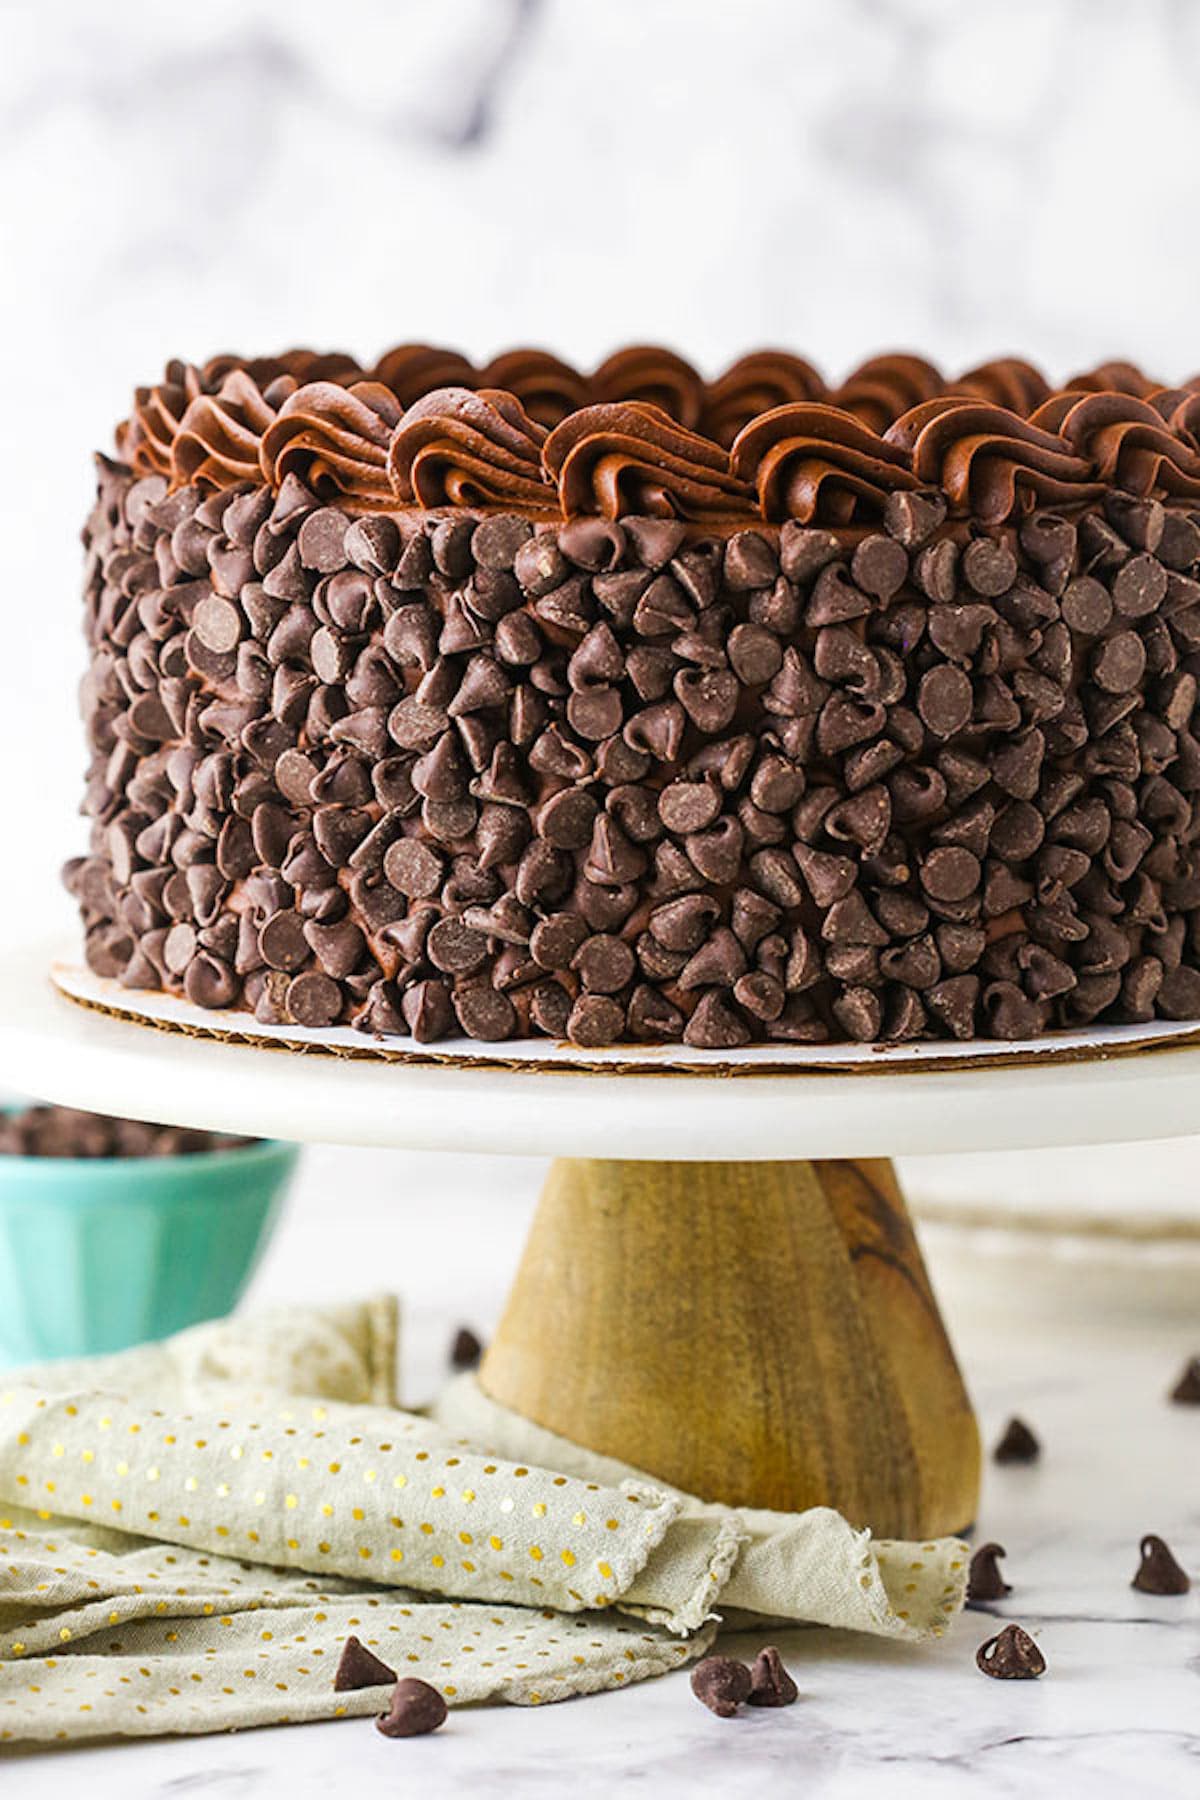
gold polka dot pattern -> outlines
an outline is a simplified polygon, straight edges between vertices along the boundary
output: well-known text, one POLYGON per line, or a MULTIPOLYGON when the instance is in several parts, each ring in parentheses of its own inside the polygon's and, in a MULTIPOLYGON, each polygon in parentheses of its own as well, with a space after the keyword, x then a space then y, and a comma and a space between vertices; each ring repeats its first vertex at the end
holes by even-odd
POLYGON ((432 1682, 452 1704, 491 1698, 534 1704, 640 1680, 700 1656, 713 1638, 715 1605, 916 1640, 939 1635, 962 1603, 967 1551, 955 1539, 921 1545, 876 1543, 825 1508, 799 1515, 737 1514, 662 1488, 498 1408, 468 1375, 449 1385, 431 1419, 394 1407, 394 1309, 384 1308, 367 1328, 351 1308, 331 1334, 329 1310, 296 1308, 265 1337, 262 1321, 232 1321, 102 1363, 45 1369, 0 1393, 0 1742, 214 1730, 380 1710, 379 1692, 334 1693, 332 1674, 343 1639, 353 1631, 389 1666, 432 1682), (253 1380, 269 1367, 269 1389, 253 1380))
POLYGON ((488 1457, 452 1439, 424 1418, 390 1409, 288 1399, 265 1408, 207 1404, 171 1414, 116 1395, 48 1394, 29 1386, 0 1391, 0 1497, 67 1518, 105 1520, 123 1530, 189 1547, 352 1580, 371 1578, 465 1598, 501 1599, 570 1612, 611 1604, 629 1585, 680 1509, 677 1498, 634 1483, 611 1489, 488 1457))
POLYGON ((385 1696, 380 1689, 336 1694, 331 1683, 342 1644, 353 1631, 392 1669, 429 1681, 454 1705, 491 1699, 534 1705, 640 1680, 681 1665, 705 1650, 713 1632, 685 1641, 618 1615, 583 1613, 568 1617, 548 1609, 432 1599, 403 1589, 358 1589, 167 1546, 107 1550, 73 1540, 70 1527, 48 1533, 5 1513, 0 1520, 0 1565, 9 1573, 0 1607, 0 1744, 200 1732, 379 1712, 385 1696))

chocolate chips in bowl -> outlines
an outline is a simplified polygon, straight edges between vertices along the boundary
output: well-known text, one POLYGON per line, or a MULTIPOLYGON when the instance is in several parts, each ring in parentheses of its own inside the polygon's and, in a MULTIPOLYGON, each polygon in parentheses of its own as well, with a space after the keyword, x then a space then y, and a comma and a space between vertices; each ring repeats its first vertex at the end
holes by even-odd
POLYGON ((143 1122, 54 1105, 32 1105, 20 1110, 0 1113, 0 1155, 75 1159, 159 1157, 229 1151, 243 1148, 255 1140, 228 1134, 143 1122))
POLYGON ((0 1113, 0 1361, 12 1364, 114 1351, 224 1314, 233 1308, 273 1227, 299 1152, 291 1144, 111 1117, 63 1107, 35 1105, 0 1113))

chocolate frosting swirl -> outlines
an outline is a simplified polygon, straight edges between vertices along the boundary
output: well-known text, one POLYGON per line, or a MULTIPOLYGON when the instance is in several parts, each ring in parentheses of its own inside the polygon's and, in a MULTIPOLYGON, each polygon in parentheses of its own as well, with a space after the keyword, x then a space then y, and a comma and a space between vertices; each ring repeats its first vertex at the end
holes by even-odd
POLYGON ((953 391, 981 399, 1027 417, 1049 397, 1051 390, 1043 375, 1028 361, 1014 356, 988 360, 965 372, 952 384, 953 391))
POLYGON ((601 363, 591 377, 591 390, 595 403, 640 402, 660 409, 687 431, 694 431, 699 424, 705 400, 705 384, 695 368, 683 358, 662 346, 642 345, 621 349, 601 363))
MULTIPOLYGON (((1123 491, 1143 496, 1158 493, 1189 499, 1200 497, 1200 453, 1160 413, 1151 402, 1123 392, 1065 393, 1056 395, 1034 414, 1032 423, 1058 433, 1061 438, 1089 462, 1097 479, 1123 491)), ((1200 418, 1191 395, 1174 408, 1171 419, 1179 418, 1182 428, 1200 418)))
POLYGON ((340 494, 367 505, 387 505, 393 498, 387 472, 388 447, 402 412, 391 390, 377 382, 362 381, 345 388, 320 380, 295 389, 264 432, 260 449, 260 468, 265 479, 278 487, 287 473, 294 472, 318 495, 340 494))
POLYGON ((824 382, 815 368, 804 359, 779 350, 767 349, 744 356, 733 363, 714 381, 708 384, 701 422, 702 431, 719 444, 730 446, 743 427, 762 413, 793 402, 823 400, 827 394, 824 382))
POLYGON ((529 416, 550 430, 570 413, 590 403, 592 398, 591 387, 585 376, 551 353, 534 348, 519 348, 496 357, 481 371, 479 379, 481 387, 506 390, 514 395, 529 416))
POLYGON ((116 445, 119 456, 141 475, 157 474, 170 477, 175 439, 181 422, 190 404, 203 390, 202 374, 191 365, 178 360, 167 363, 161 382, 136 389, 131 417, 117 428, 116 445))
POLYGON ((899 416, 920 403, 946 392, 946 383, 939 371, 925 359, 906 353, 890 353, 867 359, 848 376, 842 386, 825 396, 830 405, 852 414, 881 435, 899 416))
POLYGON ((557 484, 563 515, 597 514, 612 519, 628 514, 702 521, 753 516, 753 494, 749 486, 730 472, 728 453, 709 440, 683 428, 658 407, 644 402, 590 406, 574 413, 550 434, 543 448, 544 467, 557 484))
POLYGON ((904 451, 894 448, 853 415, 829 404, 802 403, 776 408, 754 420, 740 432, 729 455, 733 473, 756 487, 762 516, 770 521, 792 518, 804 523, 844 524, 879 516, 890 493, 917 486, 904 451))
POLYGON ((1089 459, 1074 453, 1064 439, 1002 407, 951 396, 925 402, 901 417, 887 432, 885 441, 910 454, 913 473, 921 485, 940 486, 953 511, 994 525, 1036 504, 1058 505, 1083 502, 1102 491, 1089 459))
POLYGON ((280 376, 290 376, 296 385, 319 380, 330 380, 345 385, 363 378, 364 372, 357 360, 343 352, 317 352, 302 348, 294 348, 277 356, 249 358, 233 353, 222 353, 210 358, 200 370, 203 392, 216 392, 228 374, 236 370, 244 370, 264 390, 280 376))
POLYGON ((223 380, 216 394, 202 393, 192 400, 179 425, 172 454, 171 477, 176 485, 193 482, 216 487, 261 479, 260 457, 263 434, 275 420, 279 407, 296 388, 291 377, 278 375, 265 394, 247 370, 235 367, 223 380))
POLYGON ((456 351, 407 343, 382 356, 370 376, 346 353, 294 349, 267 359, 223 353, 198 366, 174 360, 156 385, 137 389, 131 415, 117 430, 117 453, 136 473, 219 487, 262 478, 276 486, 293 470, 323 496, 340 495, 356 506, 520 507, 542 514, 621 516, 631 512, 703 523, 759 517, 836 526, 875 519, 892 492, 938 486, 956 514, 995 524, 1035 504, 1076 506, 1109 487, 1191 503, 1200 499, 1200 377, 1164 388, 1128 362, 1103 363, 1053 394, 1037 368, 1015 356, 984 361, 950 382, 920 357, 899 353, 870 358, 832 391, 809 362, 776 349, 743 356, 709 384, 684 359, 657 345, 631 346, 612 355, 590 377, 545 350, 517 347, 478 369, 456 351))
POLYGON ((434 391, 455 386, 473 387, 477 385, 477 374, 472 364, 461 354, 452 350, 420 344, 407 344, 394 347, 381 358, 372 372, 371 379, 390 389, 403 409, 434 391))
POLYGON ((1127 361, 1113 360, 1098 365, 1093 369, 1076 374, 1063 384, 1064 391, 1078 391, 1093 392, 1112 391, 1144 398, 1154 391, 1159 384, 1148 377, 1134 364, 1127 361))
POLYGON ((387 466, 393 494, 402 501, 426 506, 510 506, 552 512, 554 496, 541 464, 546 431, 526 414, 512 394, 501 390, 472 391, 463 387, 448 387, 427 395, 407 410, 391 439, 387 466))

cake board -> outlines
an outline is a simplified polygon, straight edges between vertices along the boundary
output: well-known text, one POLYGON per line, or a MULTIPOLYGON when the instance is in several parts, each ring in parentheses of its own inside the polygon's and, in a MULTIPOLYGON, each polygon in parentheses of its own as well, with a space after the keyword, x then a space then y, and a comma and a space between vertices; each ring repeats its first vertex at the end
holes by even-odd
POLYGON ((172 1122, 317 1141, 556 1156, 502 1320, 479 1373, 490 1395, 539 1423, 711 1499, 788 1510, 829 1503, 880 1535, 921 1538, 964 1528, 973 1519, 980 1475, 978 1431, 889 1158, 892 1154, 1144 1140, 1189 1132, 1200 1110, 1200 1047, 1195 1026, 1118 1028, 1014 1048, 983 1045, 711 1052, 452 1044, 411 1049, 290 1029, 283 1043, 242 1015, 212 1014, 99 981, 45 943, 0 956, 0 1081, 59 1102, 172 1122))

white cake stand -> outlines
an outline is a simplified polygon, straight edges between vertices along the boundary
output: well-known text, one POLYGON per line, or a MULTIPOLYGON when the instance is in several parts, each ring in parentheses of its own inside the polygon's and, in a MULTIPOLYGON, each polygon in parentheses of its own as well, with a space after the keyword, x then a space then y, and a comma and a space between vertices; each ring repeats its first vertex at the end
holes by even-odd
MULTIPOLYGON (((445 1150, 557 1155, 501 1325, 480 1370, 487 1391, 539 1423, 716 1500, 791 1509, 827 1502, 882 1535, 920 1537, 962 1528, 973 1518, 980 1465, 975 1423, 890 1163, 889 1155, 1127 1141, 1188 1134, 1200 1119, 1200 1048, 1194 1027, 1106 1031, 1017 1051, 976 1046, 896 1051, 583 1053, 552 1046, 449 1046, 407 1055, 341 1034, 265 1032, 244 1020, 126 993, 59 958, 55 977, 76 996, 68 1000, 48 979, 56 948, 43 943, 0 955, 0 1082, 57 1102, 171 1122, 310 1140, 445 1150), (235 1041, 240 1026, 266 1041, 235 1041)), ((377 1279, 369 1245, 364 1245, 364 1278, 377 1279)))

